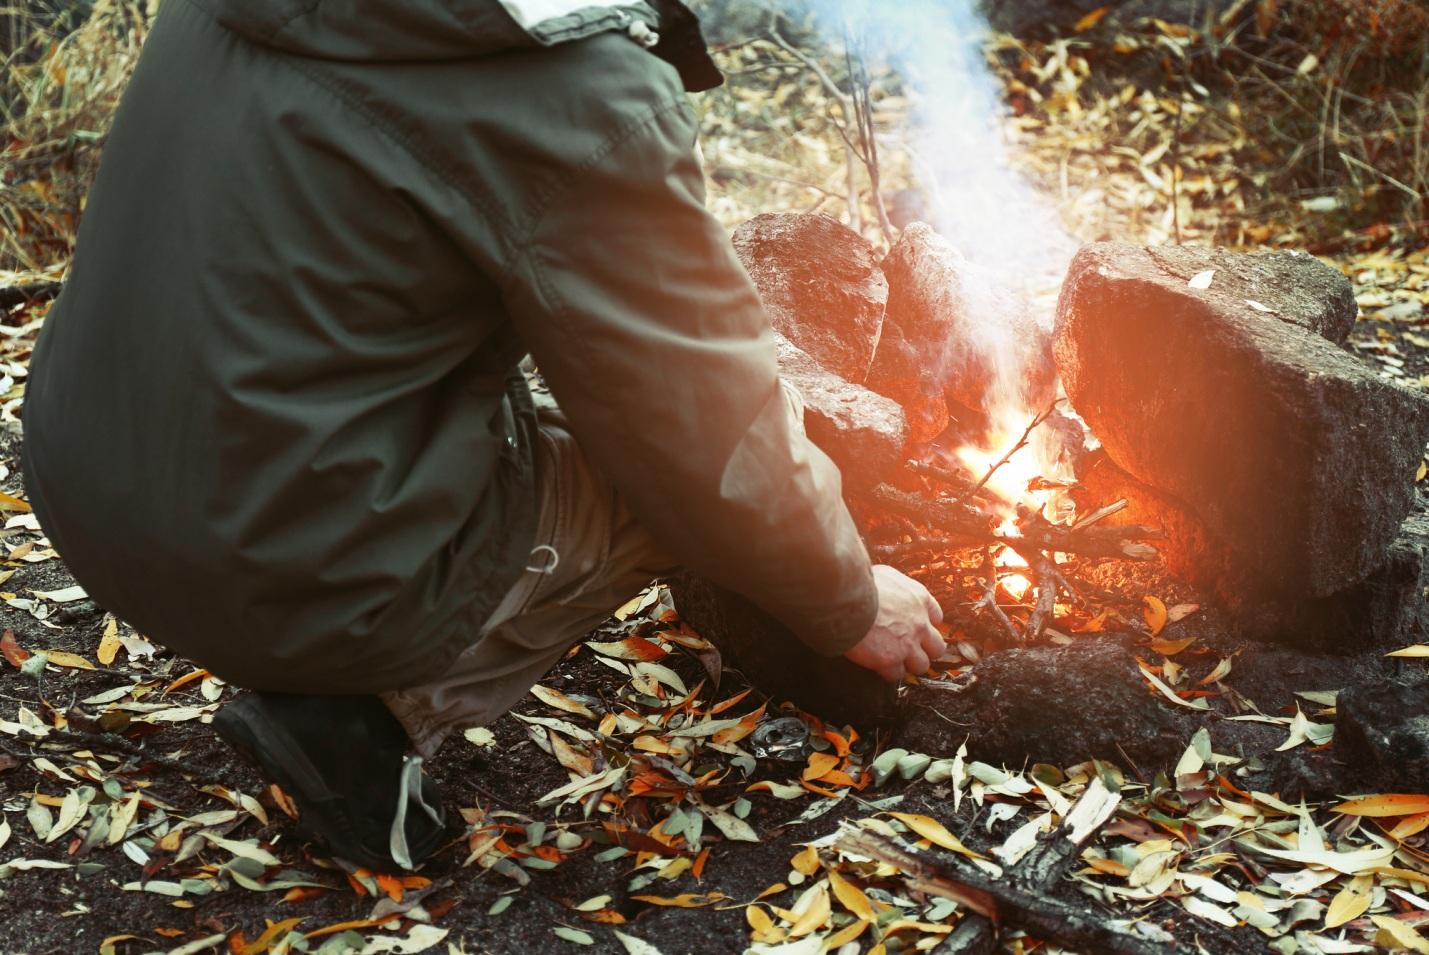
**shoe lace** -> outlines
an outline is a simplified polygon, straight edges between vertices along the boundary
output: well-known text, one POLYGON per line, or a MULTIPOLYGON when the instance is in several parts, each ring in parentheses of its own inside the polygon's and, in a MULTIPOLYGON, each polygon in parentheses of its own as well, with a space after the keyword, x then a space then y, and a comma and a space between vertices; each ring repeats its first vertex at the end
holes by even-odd
POLYGON ((440 812, 425 801, 422 791, 422 756, 404 756, 402 769, 399 778, 399 789, 397 806, 389 837, 389 849, 395 863, 404 870, 411 871, 415 868, 411 856, 406 831, 406 820, 409 807, 415 803, 435 825, 441 826, 443 822, 440 812))

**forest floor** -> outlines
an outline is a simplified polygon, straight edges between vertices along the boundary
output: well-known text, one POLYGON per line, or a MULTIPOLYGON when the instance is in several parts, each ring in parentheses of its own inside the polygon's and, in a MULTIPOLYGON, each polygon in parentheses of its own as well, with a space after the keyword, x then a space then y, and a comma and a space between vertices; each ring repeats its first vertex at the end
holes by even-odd
MULTIPOLYGON (((1173 776, 1091 761, 1072 766, 994 767, 945 751, 909 754, 893 770, 878 756, 901 741, 831 725, 751 690, 652 588, 569 654, 512 714, 449 741, 429 766, 445 791, 452 843, 417 875, 395 878, 344 868, 301 839, 285 800, 212 734, 207 721, 238 691, 116 621, 79 592, 23 501, 18 442, 26 362, 47 305, 15 306, 0 319, 0 517, 0 897, 0 954, 63 953, 522 952, 730 953, 932 951, 966 916, 956 904, 910 887, 899 873, 833 846, 843 823, 961 853, 986 869, 1003 866, 1097 777, 1123 792, 1122 811, 1056 894, 1091 911, 1166 927, 1182 942, 1229 937, 1248 950, 1351 952, 1397 947, 1429 952, 1416 927, 1429 924, 1428 801, 1295 804, 1238 786, 1232 764, 1192 737, 1173 776)), ((1351 347, 1387 377, 1429 389, 1429 242, 1416 232, 1328 230, 1322 258, 1351 278, 1362 310, 1351 347)), ((1098 104, 1111 124, 1116 96, 1086 94, 1075 124, 1044 113, 1013 122, 1018 162, 1034 174, 1073 154, 1070 224, 1078 236, 1167 240, 1168 218, 1144 198, 1163 178, 1140 163, 1093 160, 1067 137, 1095 138, 1098 104), (1088 202, 1076 176, 1094 172, 1103 197, 1088 202)), ((1189 150, 1184 228, 1193 236, 1247 247, 1317 245, 1312 212, 1232 220, 1222 152, 1189 150)), ((790 180, 840 175, 814 162, 797 177, 762 178, 760 190, 737 193, 738 175, 715 180, 712 201, 725 219, 809 206, 790 180)), ((1299 700, 1261 701, 1286 745, 1323 747, 1335 687, 1315 685, 1299 700)), ((1198 616, 1190 609, 1165 635, 1137 638, 1162 668, 1195 641, 1198 616)), ((730 117, 710 108, 705 117, 721 162, 768 144, 734 143, 730 117)), ((1171 594, 1127 594, 1158 633, 1171 594)), ((1000 942, 1007 951, 1060 951, 1012 930, 1000 942)), ((1171 119, 1163 108, 1146 128, 1165 134, 1171 119)))

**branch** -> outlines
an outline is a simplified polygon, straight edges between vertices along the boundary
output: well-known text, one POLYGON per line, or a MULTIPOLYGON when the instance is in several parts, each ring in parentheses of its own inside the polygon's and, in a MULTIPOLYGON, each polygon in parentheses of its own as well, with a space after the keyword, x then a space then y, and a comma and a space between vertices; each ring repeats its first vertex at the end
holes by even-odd
POLYGON ((1152 924, 1123 922, 1094 914, 1085 903, 1072 906, 1040 891, 1027 889, 1011 880, 996 880, 947 853, 916 850, 870 830, 846 826, 836 839, 838 849, 892 866, 902 873, 909 888, 954 901, 996 925, 1004 922, 1015 924, 1037 938, 1077 950, 1120 955, 1195 955, 1197 947, 1178 943, 1170 934, 1152 924))
POLYGON ((1042 412, 1036 416, 1024 431, 1015 445, 1011 448, 996 462, 991 466, 974 488, 958 499, 956 503, 962 503, 986 485, 996 471, 1008 462, 1012 456, 1025 447, 1032 432, 1047 419, 1060 403, 1061 399, 1056 399, 1042 412))

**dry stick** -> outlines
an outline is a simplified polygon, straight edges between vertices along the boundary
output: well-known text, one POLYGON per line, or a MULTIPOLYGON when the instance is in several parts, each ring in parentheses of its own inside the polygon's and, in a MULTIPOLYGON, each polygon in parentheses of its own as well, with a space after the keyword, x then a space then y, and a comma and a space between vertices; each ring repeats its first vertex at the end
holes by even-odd
POLYGON ((984 559, 981 573, 984 586, 983 596, 973 604, 971 609, 975 612, 980 609, 987 609, 1015 642, 1019 635, 1012 621, 998 604, 996 598, 997 576, 993 547, 986 547, 984 551, 984 559))
POLYGON ((985 488, 974 488, 971 478, 965 474, 932 464, 915 460, 908 460, 904 465, 913 473, 926 477, 948 486, 956 492, 962 494, 972 493, 974 497, 992 501, 1001 500, 985 488))
POLYGON ((1026 446, 1032 432, 1047 419, 1060 403, 1061 399, 1055 399, 1045 410, 1036 416, 1023 432, 1017 443, 1002 456, 998 461, 994 463, 972 489, 954 502, 961 504, 986 485, 996 471, 1008 462, 1013 455, 1026 446))
POLYGON ((1035 520, 1027 520, 1018 535, 1001 534, 995 531, 988 516, 975 508, 952 501, 933 500, 881 483, 865 493, 864 499, 873 506, 943 532, 948 543, 957 542, 966 547, 993 544, 1001 544, 1044 551, 1139 560, 1151 559, 1157 552, 1154 547, 1143 542, 1164 536, 1160 529, 1136 525, 1099 526, 1077 529, 1054 525, 1037 515, 1035 520))

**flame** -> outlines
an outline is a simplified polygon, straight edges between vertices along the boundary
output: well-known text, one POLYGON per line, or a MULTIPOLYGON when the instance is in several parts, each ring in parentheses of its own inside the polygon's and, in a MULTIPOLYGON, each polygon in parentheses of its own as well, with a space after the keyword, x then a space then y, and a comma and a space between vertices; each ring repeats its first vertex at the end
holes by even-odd
MULTIPOLYGON (((1018 602, 1022 601, 1033 587, 1033 582, 1026 575, 1019 573, 999 574, 999 582, 1003 589, 1018 602)), ((1028 564, 1023 557, 1010 547, 1003 547, 994 559, 994 565, 999 568, 1027 568, 1028 564)))

